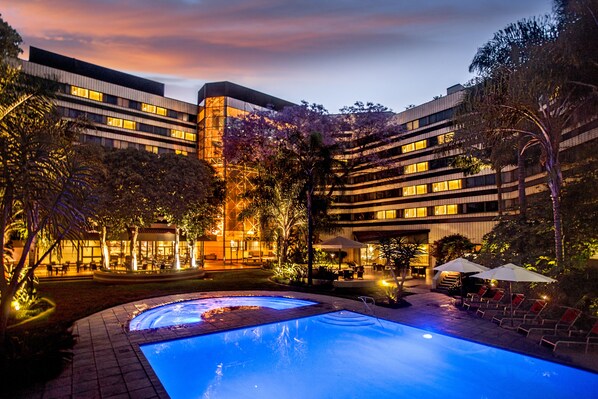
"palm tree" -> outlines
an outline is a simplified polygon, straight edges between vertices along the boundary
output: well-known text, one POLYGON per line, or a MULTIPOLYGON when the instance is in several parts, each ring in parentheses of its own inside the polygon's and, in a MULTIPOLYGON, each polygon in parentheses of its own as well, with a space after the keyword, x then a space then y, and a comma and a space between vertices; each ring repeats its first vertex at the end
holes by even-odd
MULTIPOLYGON (((86 230, 86 222, 94 202, 91 197, 97 174, 91 165, 73 149, 73 143, 80 132, 76 126, 61 120, 55 113, 39 117, 40 109, 28 110, 38 101, 28 101, 16 108, 3 119, 1 125, 2 134, 0 138, 0 190, 2 197, 0 208, 0 226, 2 230, 0 248, 4 254, 8 237, 18 228, 24 243, 21 257, 11 265, 6 265, 4 255, 0 261, 2 269, 8 273, 0 273, 0 345, 4 338, 11 304, 16 293, 33 275, 34 271, 49 254, 63 239, 75 239, 86 230), (35 257, 38 240, 42 234, 49 239, 48 245, 39 257, 35 257)), ((30 99, 41 100, 37 96, 30 99)), ((47 103, 47 110, 52 106, 47 103)))
POLYGON ((470 121, 476 120, 475 124, 481 133, 493 137, 496 141, 527 138, 527 142, 520 152, 532 147, 539 148, 541 155, 540 161, 546 170, 553 212, 555 258, 558 264, 562 264, 563 258, 562 227, 560 203, 562 176, 559 154, 563 131, 573 122, 577 111, 585 105, 587 100, 578 86, 571 85, 567 80, 567 67, 557 60, 564 60, 558 54, 561 48, 557 46, 558 26, 550 17, 521 20, 496 33, 492 40, 479 49, 470 67, 471 72, 478 72, 481 77, 474 86, 475 94, 469 98, 470 121))

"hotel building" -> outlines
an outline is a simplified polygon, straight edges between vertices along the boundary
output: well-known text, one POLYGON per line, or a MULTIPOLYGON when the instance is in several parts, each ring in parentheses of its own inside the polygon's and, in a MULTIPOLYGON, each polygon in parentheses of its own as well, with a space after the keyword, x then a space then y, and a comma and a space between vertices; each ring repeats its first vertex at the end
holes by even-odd
MULTIPOLYGON (((269 108, 280 109, 293 103, 228 82, 208 83, 199 90, 197 105, 165 97, 163 84, 31 47, 29 61, 22 61, 24 73, 49 78, 60 83, 57 105, 65 118, 85 117, 95 124, 79 138, 82 143, 95 143, 114 148, 134 148, 158 153, 173 152, 206 160, 226 179, 227 197, 222 224, 216 232, 216 241, 205 242, 204 253, 220 260, 244 259, 250 251, 267 252, 268 246, 260 242, 258 226, 251 220, 240 221, 237 216, 246 205, 240 197, 247 187, 250 170, 228 165, 222 154, 222 135, 231 118, 239 117, 249 112, 269 108)), ((450 158, 455 155, 440 151, 440 146, 451 138, 453 131, 451 119, 463 93, 461 84, 447 88, 447 95, 396 114, 394 118, 401 127, 393 139, 377 146, 375 151, 388 162, 383 169, 365 165, 353 173, 343 191, 338 192, 333 211, 337 215, 343 236, 372 244, 382 237, 403 236, 427 245, 447 235, 459 233, 478 243, 491 228, 498 213, 497 190, 494 171, 487 169, 473 176, 468 176, 450 166, 450 158)), ((170 253, 172 243, 168 241, 169 226, 154 226, 140 235, 142 255, 156 252, 166 255, 170 253)), ((598 124, 594 121, 563 134, 562 148, 566 151, 598 137, 598 124)), ((515 167, 507 167, 502 174, 504 207, 509 208, 517 205, 517 180, 515 167)), ((545 180, 542 170, 535 166, 526 171, 529 195, 538 191, 545 180)), ((414 264, 422 275, 433 266, 433 260, 423 254, 414 264)), ((99 256, 99 246, 88 242, 83 260, 99 256)), ((361 260, 372 261, 376 255, 370 245, 360 253, 361 260)))

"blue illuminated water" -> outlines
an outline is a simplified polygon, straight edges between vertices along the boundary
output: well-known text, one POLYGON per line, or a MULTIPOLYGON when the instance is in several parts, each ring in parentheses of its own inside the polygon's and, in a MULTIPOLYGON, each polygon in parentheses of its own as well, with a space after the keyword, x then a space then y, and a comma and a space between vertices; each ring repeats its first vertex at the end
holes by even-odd
POLYGON ((201 314, 214 309, 238 306, 257 306, 281 310, 316 304, 316 302, 292 298, 264 296, 229 296, 231 297, 211 298, 207 298, 174 303, 154 308, 141 313, 131 320, 129 327, 131 331, 193 324, 202 322, 201 314))
POLYGON ((143 345, 141 349, 172 399, 187 398, 291 398, 373 398, 377 399, 418 398, 519 398, 532 399, 596 398, 598 391, 598 375, 558 364, 498 349, 346 311, 189 338, 143 345))

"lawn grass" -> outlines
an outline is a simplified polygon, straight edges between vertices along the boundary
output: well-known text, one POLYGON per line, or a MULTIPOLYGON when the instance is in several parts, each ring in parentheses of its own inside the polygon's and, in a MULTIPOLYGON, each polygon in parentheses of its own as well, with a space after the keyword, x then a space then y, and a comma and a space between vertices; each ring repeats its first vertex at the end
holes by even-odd
POLYGON ((319 287, 296 287, 277 284, 270 280, 272 273, 266 270, 258 269, 250 269, 219 272, 207 272, 205 278, 183 281, 114 285, 102 284, 90 280, 67 282, 50 282, 39 284, 38 293, 40 297, 48 298, 56 304, 56 310, 46 318, 30 324, 27 328, 55 325, 70 325, 77 320, 97 312, 117 305, 148 298, 183 293, 219 291, 263 290, 276 291, 287 291, 292 290, 326 294, 356 299, 360 295, 377 295, 376 288, 351 288, 335 289, 319 287))

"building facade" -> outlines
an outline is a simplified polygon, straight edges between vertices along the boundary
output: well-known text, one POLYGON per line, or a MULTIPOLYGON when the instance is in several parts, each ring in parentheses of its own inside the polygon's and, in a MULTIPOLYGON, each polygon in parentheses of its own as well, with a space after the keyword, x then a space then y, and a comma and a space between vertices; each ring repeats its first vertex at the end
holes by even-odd
MULTIPOLYGON (((251 253, 267 254, 270 249, 260 238, 259 225, 252 219, 240 220, 239 215, 246 205, 242 196, 250 183, 251 170, 227 164, 222 152, 223 148, 222 137, 231 120, 253 111, 283 108, 293 103, 229 82, 208 83, 199 90, 197 105, 165 97, 163 84, 31 47, 29 61, 22 61, 24 73, 57 81, 60 85, 57 106, 66 119, 83 117, 95 123, 80 138, 81 143, 94 143, 113 148, 133 148, 160 153, 172 152, 207 160, 226 180, 227 195, 222 221, 215 234, 217 240, 205 243, 204 253, 213 258, 226 261, 244 259, 251 253)), ((447 235, 459 233, 478 244, 495 223, 499 207, 495 172, 488 168, 473 176, 467 176, 461 171, 450 166, 455 154, 441 150, 442 145, 451 139, 454 132, 452 117, 463 93, 461 84, 447 88, 447 95, 393 115, 400 128, 392 139, 376 146, 374 150, 385 162, 384 167, 364 164, 350 176, 348 184, 336 194, 333 212, 337 215, 343 235, 365 243, 373 244, 383 237, 403 236, 423 244, 426 249, 433 242, 447 235)), ((598 137, 598 128, 595 120, 564 133, 562 147, 565 153, 598 137)), ((504 209, 516 206, 518 197, 516 167, 507 167, 502 173, 504 209)), ((545 180, 544 174, 538 165, 526 170, 529 195, 540 190, 545 180)), ((152 242, 151 230, 147 232, 146 254, 151 246, 162 246, 162 253, 167 254, 170 243, 166 242, 168 226, 158 226, 162 229, 152 242)), ((353 255, 366 262, 375 261, 377 256, 372 245, 353 255)), ((424 272, 433 266, 433 260, 425 253, 413 263, 424 272)), ((89 244, 92 259, 97 256, 93 244, 89 244)))

